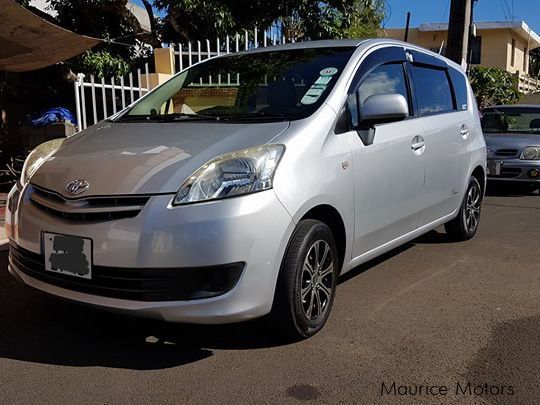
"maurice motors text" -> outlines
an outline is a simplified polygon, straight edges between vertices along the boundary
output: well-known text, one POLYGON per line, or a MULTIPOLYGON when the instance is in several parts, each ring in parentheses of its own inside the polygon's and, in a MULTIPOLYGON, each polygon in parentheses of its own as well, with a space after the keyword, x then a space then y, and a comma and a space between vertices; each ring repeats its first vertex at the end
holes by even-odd
POLYGON ((418 384, 398 384, 395 382, 381 382, 380 396, 445 396, 449 394, 457 396, 513 396, 515 392, 513 385, 490 384, 486 382, 482 384, 475 384, 465 381, 457 382, 449 385, 427 384, 422 385, 418 384))

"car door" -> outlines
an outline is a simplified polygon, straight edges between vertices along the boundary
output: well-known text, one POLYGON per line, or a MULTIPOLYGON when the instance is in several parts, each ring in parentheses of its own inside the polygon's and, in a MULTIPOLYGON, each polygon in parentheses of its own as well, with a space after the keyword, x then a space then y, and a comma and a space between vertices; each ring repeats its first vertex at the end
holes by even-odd
MULTIPOLYGON (((368 145, 361 140, 361 131, 349 131, 347 135, 351 144, 354 173, 355 211, 355 233, 353 253, 355 257, 361 256, 415 230, 418 222, 418 208, 423 188, 425 165, 423 138, 423 130, 420 124, 413 119, 406 119, 401 121, 376 124, 373 128, 374 134, 373 143, 368 145)), ((374 51, 362 63, 355 76, 348 94, 353 94, 358 89, 360 106, 370 95, 394 93, 401 94, 409 101, 409 111, 412 116, 410 89, 407 76, 405 71, 406 55, 403 48, 393 46, 374 51)))
MULTIPOLYGON (((419 226, 428 225, 450 214, 459 207, 466 183, 471 157, 468 146, 470 141, 470 129, 474 127, 466 98, 464 103, 461 99, 463 88, 459 88, 460 101, 457 97, 458 92, 454 90, 450 73, 450 68, 443 59, 417 51, 408 51, 410 55, 410 74, 412 81, 418 119, 424 127, 426 171, 419 226)), ((466 86, 464 75, 461 80, 455 75, 454 82, 460 81, 461 86, 466 86)), ((452 73, 462 74, 456 71, 452 73)))

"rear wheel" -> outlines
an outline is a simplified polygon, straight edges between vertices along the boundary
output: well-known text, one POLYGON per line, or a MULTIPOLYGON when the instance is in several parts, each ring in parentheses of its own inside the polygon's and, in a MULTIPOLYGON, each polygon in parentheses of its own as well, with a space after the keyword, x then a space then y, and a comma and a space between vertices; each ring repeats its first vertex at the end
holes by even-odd
POLYGON ((284 257, 280 271, 271 316, 274 322, 272 326, 287 338, 298 339, 306 338, 315 334, 323 327, 329 315, 334 300, 338 270, 337 250, 332 232, 326 224, 315 220, 302 220, 295 229, 284 257))
POLYGON ((451 240, 458 241, 464 241, 472 238, 476 233, 478 228, 480 217, 482 198, 482 189, 477 178, 473 176, 470 179, 469 184, 457 217, 445 224, 445 229, 451 240))

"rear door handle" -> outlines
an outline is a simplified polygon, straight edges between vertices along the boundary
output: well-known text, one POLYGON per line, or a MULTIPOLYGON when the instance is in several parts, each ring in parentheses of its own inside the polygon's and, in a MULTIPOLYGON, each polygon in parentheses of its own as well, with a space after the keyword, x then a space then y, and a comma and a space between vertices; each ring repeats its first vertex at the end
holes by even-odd
POLYGON ((462 124, 460 132, 462 137, 466 139, 468 136, 470 132, 470 131, 466 124, 462 124))

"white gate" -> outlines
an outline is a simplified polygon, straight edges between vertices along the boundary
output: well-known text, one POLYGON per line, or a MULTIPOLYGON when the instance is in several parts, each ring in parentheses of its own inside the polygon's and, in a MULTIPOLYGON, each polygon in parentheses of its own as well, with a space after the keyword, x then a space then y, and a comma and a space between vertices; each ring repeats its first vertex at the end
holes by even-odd
POLYGON ((135 78, 132 72, 126 77, 113 77, 109 79, 102 78, 95 78, 92 74, 87 80, 85 74, 78 74, 75 84, 75 96, 77 125, 80 130, 86 129, 88 125, 92 125, 114 114, 141 97, 148 92, 150 86, 149 79, 148 62, 145 66, 145 79, 144 81, 141 69, 137 69, 135 78), (88 99, 92 103, 87 103, 88 99))
MULTIPOLYGON (((131 73, 126 77, 97 78, 93 76, 87 77, 83 74, 79 74, 75 86, 75 96, 77 123, 78 129, 82 130, 116 113, 141 97, 150 90, 149 68, 148 63, 144 66, 144 79, 140 68, 135 74, 131 73)), ((170 70, 179 72, 198 62, 226 53, 232 53, 253 48, 270 46, 287 42, 285 37, 278 37, 279 30, 275 27, 260 31, 256 28, 252 31, 245 30, 243 34, 237 34, 213 41, 209 40, 170 45, 174 52, 174 68, 170 70), (262 40, 259 40, 259 32, 262 36, 262 40)))

